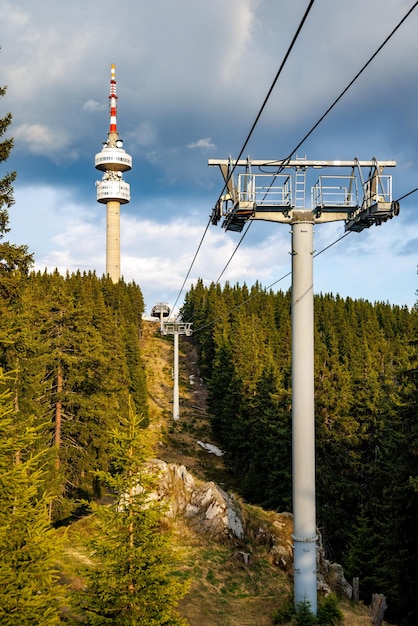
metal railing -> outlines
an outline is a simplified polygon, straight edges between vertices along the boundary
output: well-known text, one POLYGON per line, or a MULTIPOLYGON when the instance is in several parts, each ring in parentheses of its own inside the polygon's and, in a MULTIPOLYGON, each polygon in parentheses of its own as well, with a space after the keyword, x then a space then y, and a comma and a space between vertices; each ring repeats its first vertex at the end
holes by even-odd
POLYGON ((311 189, 311 204, 312 208, 316 208, 320 207, 321 209, 335 207, 351 209, 358 206, 358 191, 357 180, 354 175, 342 176, 325 175, 319 177, 318 181, 311 189))
POLYGON ((238 175, 238 198, 240 203, 250 202, 260 207, 267 205, 270 206, 277 206, 292 207, 292 189, 291 178, 288 173, 284 175, 264 174, 250 174, 246 173, 238 175))

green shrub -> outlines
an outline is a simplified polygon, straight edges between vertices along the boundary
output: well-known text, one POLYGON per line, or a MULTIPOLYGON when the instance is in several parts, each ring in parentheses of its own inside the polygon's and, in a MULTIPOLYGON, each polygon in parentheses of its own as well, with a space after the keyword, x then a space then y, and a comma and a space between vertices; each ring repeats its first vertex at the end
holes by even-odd
POLYGON ((343 615, 341 611, 338 606, 338 602, 336 596, 331 594, 322 602, 318 609, 318 623, 322 626, 337 626, 343 623, 343 615))
POLYGON ((298 604, 297 612, 295 612, 292 598, 289 598, 283 606, 273 614, 273 624, 286 624, 290 622, 296 626, 308 626, 312 625, 325 626, 339 626, 343 624, 343 615, 338 606, 338 601, 336 596, 331 594, 319 604, 317 617, 312 613, 309 602, 303 602, 298 604))
POLYGON ((302 602, 297 605, 297 611, 295 616, 294 621, 295 626, 310 626, 318 623, 316 616, 312 613, 309 602, 302 602))

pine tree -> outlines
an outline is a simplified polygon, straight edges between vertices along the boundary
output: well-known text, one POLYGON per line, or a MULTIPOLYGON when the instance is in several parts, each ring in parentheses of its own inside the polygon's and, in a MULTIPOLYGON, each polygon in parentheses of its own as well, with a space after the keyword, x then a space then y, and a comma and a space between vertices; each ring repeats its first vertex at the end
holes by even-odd
POLYGON ((66 594, 65 590, 58 582, 58 573, 55 565, 59 543, 55 530, 50 527, 48 513, 50 498, 47 481, 48 450, 38 451, 39 428, 31 424, 32 419, 26 418, 23 424, 16 424, 11 395, 8 389, 11 381, 0 371, 0 623, 5 626, 41 624, 47 626, 53 626, 60 623, 60 611, 66 594))
POLYGON ((142 428, 142 418, 131 409, 128 417, 121 420, 120 427, 113 429, 110 434, 112 456, 115 473, 99 472, 100 479, 117 497, 111 506, 93 505, 92 509, 96 519, 95 537, 92 541, 93 555, 97 566, 86 571, 87 586, 79 601, 84 614, 84 623, 93 625, 142 626, 184 626, 188 623, 179 616, 175 608, 179 600, 186 593, 186 586, 176 578, 173 572, 174 559, 169 537, 161 528, 162 510, 160 504, 150 497, 155 478, 145 464, 149 448, 146 431, 142 428))
MULTIPOLYGON (((363 300, 344 299, 330 295, 315 297, 315 386, 318 522, 328 557, 342 564, 349 574, 359 576, 362 593, 383 592, 388 598, 388 615, 398 623, 417 623, 413 590, 416 586, 418 491, 417 464, 417 332, 418 304, 412 311, 382 303, 375 305, 363 300)), ((246 497, 258 503, 281 508, 286 494, 288 455, 284 446, 290 411, 290 294, 264 294, 256 285, 251 289, 219 285, 206 288, 199 281, 186 297, 184 313, 194 325, 193 341, 197 343, 200 370, 208 386, 212 426, 241 481, 241 489, 246 497)))

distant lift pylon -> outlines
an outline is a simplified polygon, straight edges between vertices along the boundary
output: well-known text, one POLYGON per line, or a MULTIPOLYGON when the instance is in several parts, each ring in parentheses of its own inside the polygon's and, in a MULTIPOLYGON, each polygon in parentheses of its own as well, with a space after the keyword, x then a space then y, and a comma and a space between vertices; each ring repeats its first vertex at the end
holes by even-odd
POLYGON ((383 174, 384 167, 395 167, 396 161, 358 161, 310 161, 303 157, 293 160, 209 160, 209 166, 220 166, 225 183, 225 194, 221 196, 212 212, 211 221, 215 226, 223 216, 222 228, 240 232, 248 220, 264 220, 291 225, 292 287, 292 478, 293 504, 294 592, 295 610, 303 603, 308 603, 312 612, 317 615, 317 545, 315 471, 314 357, 313 262, 313 229, 315 224, 344 220, 346 231, 360 232, 374 224, 379 225, 399 214, 399 203, 392 200, 392 177, 383 174), (310 203, 306 203, 306 180, 310 169, 327 169, 310 188, 310 203), (349 169, 347 173, 341 174, 341 168, 349 169), (237 183, 234 178, 234 171, 238 172, 237 183))
POLYGON ((179 407, 179 345, 178 343, 180 334, 188 336, 192 335, 192 323, 185 323, 178 319, 173 320, 167 320, 162 323, 162 333, 165 335, 174 335, 174 355, 173 378, 173 420, 178 421, 180 416, 179 407))

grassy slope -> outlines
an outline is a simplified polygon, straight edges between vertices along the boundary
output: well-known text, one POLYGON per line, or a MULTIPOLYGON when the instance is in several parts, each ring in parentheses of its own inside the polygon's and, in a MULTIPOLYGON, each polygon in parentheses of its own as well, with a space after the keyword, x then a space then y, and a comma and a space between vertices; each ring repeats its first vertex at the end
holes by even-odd
MULTIPOLYGON (((283 605, 292 593, 291 577, 269 561, 267 547, 250 540, 244 545, 224 545, 193 531, 181 520, 176 520, 173 530, 181 562, 180 574, 191 581, 190 591, 181 602, 179 610, 192 626, 272 626, 274 612, 283 605), (248 565, 239 559, 239 551, 250 553, 248 565)), ((172 377, 173 355, 172 342, 159 336, 158 325, 146 322, 142 339, 142 349, 147 371, 151 424, 150 428, 155 440, 156 456, 166 462, 182 464, 197 477, 206 481, 212 480, 227 490, 237 490, 238 486, 232 474, 225 468, 222 458, 209 453, 197 444, 198 440, 216 444, 211 434, 206 414, 206 393, 198 377, 196 359, 192 343, 184 337, 180 337, 180 382, 180 421, 172 421, 172 377)), ((76 588, 83 583, 77 575, 79 566, 88 562, 88 554, 83 544, 90 531, 89 520, 85 519, 73 525, 68 531, 68 546, 62 565, 64 579, 76 588)), ((370 623, 367 609, 361 606, 353 607, 348 603, 342 606, 346 626, 355 626, 370 623)), ((265 525, 273 514, 264 512, 260 509, 246 506, 246 517, 252 519, 252 526, 265 525)))
MULTIPOLYGON (((180 613, 189 620, 191 626, 247 626, 268 626, 272 624, 272 615, 291 590, 289 578, 280 570, 268 562, 266 548, 244 545, 223 545, 196 533, 179 521, 176 534, 183 557, 184 568, 191 580, 191 589, 180 605, 180 613), (237 558, 237 551, 251 552, 250 564, 246 565, 237 558)), ((199 379, 195 353, 191 342, 181 337, 179 343, 180 358, 179 371, 180 418, 177 423, 172 421, 172 383, 173 347, 170 341, 153 334, 154 325, 148 325, 143 338, 143 357, 146 361, 152 427, 156 437, 157 456, 167 462, 181 464, 197 477, 206 481, 214 481, 228 491, 237 487, 232 474, 225 468, 222 458, 209 453, 200 446, 197 441, 214 443, 206 413, 206 392, 199 379)))

